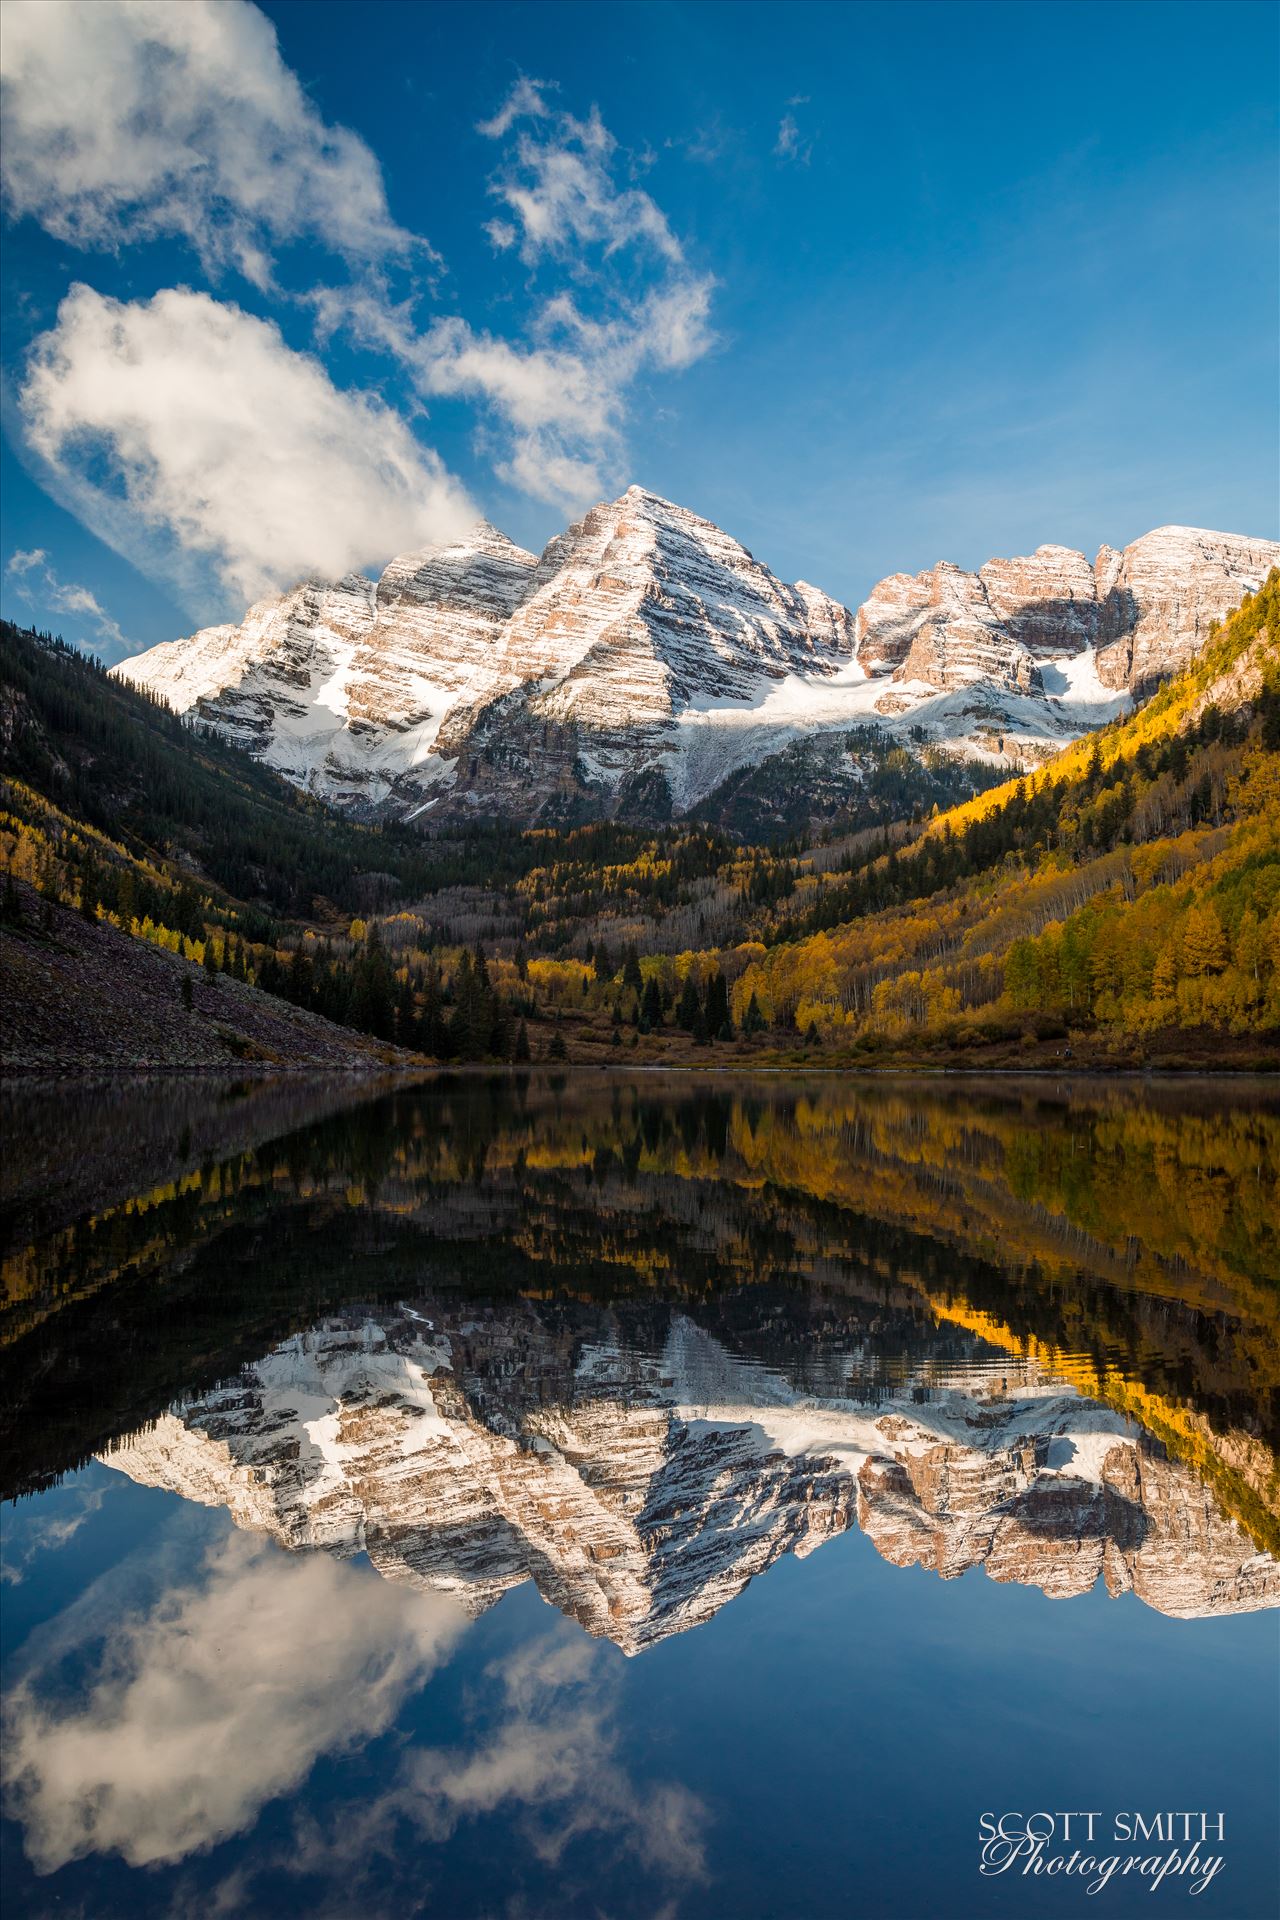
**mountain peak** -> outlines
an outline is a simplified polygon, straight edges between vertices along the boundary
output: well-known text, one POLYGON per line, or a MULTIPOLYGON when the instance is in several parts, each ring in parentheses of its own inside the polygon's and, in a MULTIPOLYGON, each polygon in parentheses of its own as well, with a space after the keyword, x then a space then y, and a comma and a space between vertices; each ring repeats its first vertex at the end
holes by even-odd
POLYGON ((1138 546, 1151 541, 1172 537, 1180 539, 1203 540, 1227 544, 1246 546, 1259 543, 1247 537, 1217 530, 1175 523, 1160 525, 1135 539, 1130 545, 1138 546))
POLYGON ((532 567, 536 557, 518 546, 506 534, 483 516, 453 539, 424 546, 396 556, 384 571, 384 577, 393 570, 403 570, 416 567, 445 556, 463 556, 481 554, 513 559, 532 567))
POLYGON ((456 544, 486 550, 494 550, 526 555, 527 550, 521 548, 501 529, 486 518, 481 517, 456 544))
POLYGON ((613 508, 639 512, 646 517, 668 523, 691 524, 709 527, 715 525, 688 508, 638 484, 632 484, 615 502, 609 503, 613 508))
POLYGON ((734 774, 818 733, 873 725, 898 738, 942 742, 1018 766, 1033 765, 1188 661, 1217 620, 1280 561, 1280 545, 1188 528, 1157 528, 1120 552, 1104 548, 1093 565, 1076 549, 1045 543, 1028 556, 990 560, 974 572, 944 561, 924 574, 883 579, 856 615, 809 584, 787 585, 716 524, 634 482, 616 501, 599 503, 534 557, 483 518, 454 541, 396 557, 374 587, 359 577, 262 601, 242 622, 170 643, 124 664, 124 676, 214 723, 298 783, 360 810, 478 812, 534 821, 572 806, 587 816, 624 808, 633 788, 662 810, 691 811, 734 774))

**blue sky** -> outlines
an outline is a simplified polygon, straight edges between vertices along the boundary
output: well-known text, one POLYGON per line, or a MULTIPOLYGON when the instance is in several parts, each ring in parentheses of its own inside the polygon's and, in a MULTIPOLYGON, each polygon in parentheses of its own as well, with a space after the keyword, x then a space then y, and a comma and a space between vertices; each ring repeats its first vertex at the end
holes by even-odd
POLYGON ((98 0, 85 9, 5 0, 4 611, 51 625, 114 656, 241 610, 248 598, 310 571, 373 570, 395 550, 449 535, 479 511, 535 549, 590 502, 638 481, 718 521, 787 579, 805 577, 854 605, 882 574, 1062 542, 1092 551, 1170 521, 1274 535, 1277 517, 1277 21, 1272 5, 651 4, 191 5, 161 9, 163 31, 98 0))

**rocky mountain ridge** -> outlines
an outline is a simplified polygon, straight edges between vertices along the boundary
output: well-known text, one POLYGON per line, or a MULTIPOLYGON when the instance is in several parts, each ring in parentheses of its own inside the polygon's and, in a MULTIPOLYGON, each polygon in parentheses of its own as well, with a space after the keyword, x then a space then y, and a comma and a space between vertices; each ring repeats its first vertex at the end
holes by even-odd
POLYGON ((858 655, 870 669, 891 670, 897 679, 951 689, 985 680, 1022 690, 1052 690, 1059 683, 1051 668, 1092 653, 1097 682, 1108 690, 1141 695, 1187 664, 1206 638, 1209 625, 1256 587, 1280 555, 1277 544, 1188 528, 1163 526, 1119 552, 1103 545, 1091 566, 1083 553, 1058 546, 1042 545, 1029 558, 988 561, 973 574, 945 562, 917 576, 895 575, 881 581, 856 615, 858 655))
POLYGON ((459 543, 395 558, 376 583, 361 576, 305 585, 257 604, 243 620, 158 646, 112 670, 235 739, 284 774, 338 805, 414 818, 485 814, 528 820, 699 811, 739 769, 758 766, 797 740, 871 724, 917 748, 930 743, 1004 764, 1030 764, 1115 714, 1193 656, 1209 627, 1280 562, 1280 544, 1185 528, 1160 528, 1118 553, 1105 546, 1095 560, 1054 545, 968 573, 950 564, 882 580, 855 615, 807 582, 786 585, 714 524, 635 486, 593 509, 535 557, 483 522, 459 543))
POLYGON ((176 1410, 103 1458, 138 1482, 228 1509, 238 1525, 268 1532, 290 1549, 366 1554, 383 1575, 448 1593, 475 1615, 527 1578, 559 1609, 631 1654, 708 1619, 785 1552, 802 1556, 856 1524, 894 1565, 922 1564, 948 1579, 974 1567, 1061 1598, 1086 1592, 1099 1580, 1177 1618, 1280 1604, 1280 1569, 1223 1516, 1192 1472, 1143 1440, 1121 1417, 1000 1353, 943 1376, 927 1365, 887 1390, 858 1385, 863 1353, 825 1355, 832 1393, 800 1392, 783 1372, 733 1352, 686 1314, 672 1312, 662 1345, 640 1352, 619 1341, 605 1314, 593 1338, 574 1337, 528 1302, 499 1313, 426 1299, 414 1307, 342 1314, 279 1346, 225 1387, 176 1410))

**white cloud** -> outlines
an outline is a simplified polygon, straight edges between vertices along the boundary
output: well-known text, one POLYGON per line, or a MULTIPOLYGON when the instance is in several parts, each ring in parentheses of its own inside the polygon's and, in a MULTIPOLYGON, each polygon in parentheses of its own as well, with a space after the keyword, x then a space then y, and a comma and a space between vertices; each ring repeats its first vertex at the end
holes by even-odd
POLYGON ((366 1801, 349 1794, 339 1823, 318 1816, 304 1803, 295 1806, 286 1843, 260 1851, 214 1892, 201 1887, 200 1913, 256 1911, 260 1879, 278 1884, 280 1875, 305 1875, 308 1885, 340 1889, 333 1902, 308 1909, 337 1919, 358 1912, 411 1910, 433 1868, 427 1845, 445 1842, 463 1825, 484 1822, 518 1868, 521 1842, 551 1871, 550 1883, 568 1899, 567 1888, 590 1873, 590 1853, 571 1865, 568 1880, 557 1870, 571 1841, 593 1835, 604 1860, 627 1855, 633 1879, 646 1873, 676 1892, 667 1904, 654 1899, 651 1911, 673 1920, 683 1883, 706 1881, 705 1836, 709 1813, 704 1801, 677 1781, 637 1779, 620 1753, 619 1656, 564 1623, 469 1679, 465 1692, 470 1729, 459 1745, 449 1748, 407 1747, 388 1785, 366 1801))
POLYGON ((622 476, 628 391, 647 370, 680 371, 704 356, 715 342, 709 318, 714 279, 691 270, 665 216, 646 192, 614 183, 618 146, 594 110, 585 122, 547 105, 548 82, 522 79, 500 111, 479 130, 495 140, 510 134, 518 122, 534 119, 536 131, 522 130, 492 186, 510 216, 488 222, 485 230, 499 251, 515 247, 530 268, 548 259, 566 268, 573 286, 541 301, 522 340, 507 339, 454 314, 418 329, 411 302, 395 305, 376 276, 355 287, 321 289, 310 296, 322 336, 345 325, 362 341, 399 359, 424 398, 465 398, 485 405, 501 429, 494 470, 517 489, 571 511, 579 510, 622 476), (634 249, 651 282, 643 291, 614 267, 622 249, 634 249))
POLYGON ((536 319, 532 345, 517 346, 474 331, 463 322, 440 323, 418 342, 419 381, 424 393, 466 393, 487 401, 512 430, 510 449, 497 466, 498 474, 523 491, 573 511, 597 496, 621 475, 628 390, 646 369, 680 370, 694 363, 712 344, 709 314, 713 283, 709 277, 684 276, 655 288, 623 313, 599 322, 586 320, 566 294, 547 303, 536 319))
POLYGON ((554 90, 553 84, 520 75, 507 99, 494 116, 477 124, 477 131, 487 138, 503 138, 518 118, 526 117, 545 118, 549 112, 544 96, 547 91, 554 90))
POLYGON ((483 1714, 486 1725, 458 1746, 409 1748, 390 1787, 365 1806, 350 1805, 340 1829, 319 1826, 305 1809, 299 1811, 288 1856, 273 1863, 358 1893, 370 1863, 420 1858, 420 1850, 405 1845, 403 1834, 443 1844, 465 1823, 497 1819, 507 1847, 518 1836, 544 1865, 556 1868, 570 1843, 588 1834, 606 1839, 610 1852, 630 1854, 642 1869, 670 1883, 705 1880, 706 1804, 677 1780, 637 1781, 618 1753, 618 1655, 586 1639, 576 1627, 565 1624, 488 1668, 470 1691, 473 1714, 483 1714))
POLYGON ((687 277, 671 283, 648 296, 641 310, 641 333, 645 356, 659 367, 682 371, 705 355, 714 343, 714 335, 710 327, 710 302, 715 283, 710 277, 687 277))
POLYGON ((584 1833, 609 1834, 617 1847, 635 1855, 647 1869, 677 1880, 705 1879, 704 1828, 707 1810, 698 1797, 676 1782, 637 1783, 618 1759, 608 1652, 586 1642, 570 1628, 553 1638, 524 1648, 487 1674, 505 1693, 508 1712, 472 1748, 424 1750, 406 1758, 402 1807, 431 1838, 446 1839, 461 1821, 501 1812, 517 1817, 523 1836, 544 1863, 556 1866, 569 1843, 584 1833))
MULTIPOLYGON (((808 166, 812 153, 812 141, 803 141, 795 115, 789 112, 782 116, 774 149, 774 156, 808 166)), ((798 95, 791 104, 803 104, 804 97, 798 95)))
MULTIPOLYGON (((710 350, 712 279, 691 267, 661 207, 628 176, 628 164, 595 108, 582 120, 556 105, 552 83, 523 77, 480 133, 504 147, 490 190, 501 208, 484 226, 492 245, 535 271, 557 267, 571 291, 543 294, 522 334, 508 339, 455 313, 421 325, 387 290, 392 264, 426 245, 391 222, 378 163, 359 137, 324 123, 280 55, 273 26, 246 0, 60 0, 6 0, 3 57, 6 129, 2 176, 7 204, 73 245, 115 247, 166 233, 186 239, 210 272, 234 264, 261 286, 272 286, 275 251, 288 240, 319 239, 358 269, 349 285, 309 293, 320 335, 340 324, 399 360, 421 398, 466 400, 480 408, 479 442, 502 481, 573 512, 626 478, 624 436, 630 392, 645 373, 682 370, 710 350)), ((459 487, 395 412, 372 395, 337 391, 317 362, 288 348, 275 327, 196 292, 171 288, 148 302, 116 303, 77 285, 36 347, 19 401, 28 444, 54 496, 143 571, 167 579, 199 620, 217 611, 239 614, 245 600, 304 577, 382 562, 396 549, 457 535, 476 514, 459 487)))
MULTIPOLYGON (((534 118, 538 131, 522 130, 512 154, 489 187, 507 206, 521 235, 520 257, 531 265, 545 252, 564 252, 571 247, 602 245, 607 255, 626 245, 643 244, 669 263, 680 263, 683 253, 664 215, 646 191, 617 185, 611 173, 618 146, 594 107, 585 121, 547 108, 541 89, 546 85, 521 79, 498 115, 478 129, 491 138, 504 138, 518 120, 534 118)), ((497 244, 506 246, 505 228, 497 244)))
MULTIPOLYGON (((8 1523, 0 1555, 0 1583, 20 1585, 31 1566, 49 1552, 61 1549, 76 1535, 89 1518, 101 1508, 106 1495, 102 1489, 90 1490, 63 1487, 58 1490, 52 1512, 46 1511, 50 1503, 48 1497, 32 1517, 8 1523)), ((20 575, 46 559, 42 549, 15 552, 5 571, 12 576, 20 575)))
POLYGON ((335 577, 415 545, 454 537, 476 518, 475 508, 435 455, 416 440, 401 417, 372 394, 337 390, 319 362, 288 347, 276 326, 198 292, 172 288, 146 302, 120 303, 77 284, 62 302, 55 327, 35 342, 19 399, 28 445, 43 463, 50 488, 95 532, 147 571, 167 571, 190 598, 208 590, 208 575, 240 603, 308 576, 335 577))
MULTIPOLYGON (((87 624, 99 645, 93 648, 109 661, 125 657, 133 650, 116 621, 107 613, 91 590, 79 584, 61 581, 49 561, 45 549, 16 550, 4 569, 14 591, 38 618, 48 621, 50 614, 65 614, 82 627, 87 624)), ((67 636, 80 644, 83 638, 82 632, 67 636)))
POLYGON ((233 1533, 207 1556, 199 1585, 171 1590, 145 1614, 120 1617, 109 1581, 96 1599, 37 1642, 33 1661, 11 1695, 6 1714, 2 1773, 36 1871, 45 1875, 75 1859, 117 1850, 132 1867, 180 1860, 250 1826, 265 1802, 296 1787, 321 1754, 358 1747, 389 1728, 407 1696, 423 1684, 466 1624, 462 1615, 441 1597, 397 1587, 321 1554, 295 1560, 258 1540, 233 1533), (105 1642, 99 1666, 68 1707, 48 1691, 67 1654, 90 1658, 100 1636, 105 1642))
POLYGON ((691 159, 707 165, 714 165, 740 141, 738 133, 725 127, 718 113, 705 125, 696 127, 691 134, 667 136, 663 141, 664 149, 682 151, 691 159))
MULTIPOLYGON (((159 1538, 103 1574, 59 1616, 37 1628, 14 1659, 0 1732, 0 1782, 37 1874, 115 1851, 133 1868, 180 1862, 252 1827, 267 1802, 296 1794, 319 1757, 357 1753, 400 1723, 405 1704, 452 1655, 470 1623, 454 1601, 417 1584, 379 1580, 369 1569, 319 1552, 287 1553, 263 1536, 228 1530, 209 1541, 210 1517, 185 1503, 159 1538)), ((393 1748, 367 1772, 371 1794, 354 1782, 340 1822, 317 1821, 305 1795, 290 1809, 291 1840, 282 1850, 268 1833, 223 1889, 226 1906, 202 1895, 198 1910, 237 1912, 257 1904, 257 1875, 303 1874, 346 1889, 342 1913, 375 1905, 402 1873, 421 1886, 423 1843, 444 1842, 465 1823, 494 1820, 552 1867, 577 1837, 593 1835, 666 1882, 705 1880, 706 1805, 676 1780, 637 1777, 621 1749, 623 1658, 570 1623, 557 1620, 545 1632, 467 1678, 467 1725, 454 1746, 393 1748)), ((73 1529, 39 1539, 44 1551, 73 1529)), ((85 1502, 95 1511, 105 1496, 99 1488, 85 1502)))
POLYGON ((184 0, 180 5, 138 0, 6 0, 0 58, 5 130, 0 176, 8 208, 15 216, 32 215, 53 235, 75 246, 110 249, 163 235, 177 235, 195 248, 208 272, 232 264, 261 286, 270 282, 273 248, 309 236, 354 262, 376 260, 422 247, 389 216, 379 164, 365 143, 349 129, 325 123, 280 55, 274 27, 248 0, 184 0))
POLYGON ((597 497, 621 467, 627 391, 645 369, 682 370, 706 353, 713 341, 709 320, 712 279, 683 274, 662 282, 620 312, 600 321, 586 319, 568 293, 547 300, 535 316, 529 340, 517 343, 475 328, 459 316, 437 320, 423 332, 416 331, 408 305, 393 306, 379 290, 325 289, 313 297, 322 333, 345 323, 362 342, 392 354, 405 366, 423 397, 462 397, 485 403, 507 430, 507 443, 495 462, 496 473, 522 491, 573 512, 597 497))

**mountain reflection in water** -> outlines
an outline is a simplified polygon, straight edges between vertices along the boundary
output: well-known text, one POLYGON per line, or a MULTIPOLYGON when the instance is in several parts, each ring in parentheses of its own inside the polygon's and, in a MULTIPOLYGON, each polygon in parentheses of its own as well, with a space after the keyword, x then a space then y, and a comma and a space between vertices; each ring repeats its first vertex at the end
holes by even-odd
POLYGON ((804 1307, 766 1291, 729 1309, 601 1308, 528 1302, 496 1310, 425 1295, 413 1308, 333 1316, 103 1457, 137 1482, 227 1508, 239 1526, 273 1533, 285 1546, 366 1553, 380 1574, 447 1594, 475 1615, 525 1579, 586 1629, 632 1652, 706 1620, 786 1551, 804 1555, 857 1522, 886 1559, 955 1576, 974 1566, 1060 1597, 1086 1592, 1099 1579, 1178 1617, 1246 1610, 1280 1600, 1280 1568, 1221 1514, 1191 1468, 1168 1458, 1119 1415, 968 1337, 936 1336, 885 1309, 827 1302, 806 1326, 804 1307), (805 1343, 831 1391, 817 1395, 751 1354, 787 1345, 782 1332, 805 1343), (899 1382, 871 1395, 857 1377, 887 1358, 899 1382))
MULTIPOLYGON (((1264 1725, 1276 1651, 1261 1612, 1279 1601, 1280 1304, 1276 1286, 1280 1112, 1266 1087, 571 1076, 534 1073, 392 1084, 304 1078, 230 1086, 184 1079, 10 1093, 0 1239, 0 1493, 6 1496, 3 1882, 8 1910, 117 1916, 318 1913, 754 1916, 1074 1913, 1079 1888, 975 1879, 980 1810, 1025 1805, 1206 1805, 1229 1778, 1233 1916, 1267 1913, 1276 1764, 1264 1725), (850 1836, 851 1805, 883 1836, 874 1846, 850 1836)), ((1113 1913, 1147 1912, 1137 1881, 1111 1890, 1113 1913)))
POLYGON ((37 1118, 38 1158, 16 1168, 6 1219, 19 1236, 5 1260, 5 1492, 36 1488, 94 1453, 138 1482, 218 1506, 291 1547, 366 1553, 382 1574, 446 1592, 474 1614, 528 1578, 560 1609, 630 1652, 706 1619, 782 1553, 804 1554, 856 1523, 886 1559, 954 1575, 972 1567, 1064 1597, 1104 1582, 1174 1616, 1244 1610, 1275 1602, 1277 1305, 1267 1274, 1275 1248, 1280 1116, 1262 1095, 1217 1104, 1134 1089, 653 1080, 533 1077, 436 1081, 359 1102, 350 1085, 254 1086, 216 1102, 206 1084, 149 1085, 37 1118), (49 1162, 72 1169, 74 1217, 21 1244, 49 1162), (133 1191, 121 1191, 112 1142, 134 1141, 133 1191))

